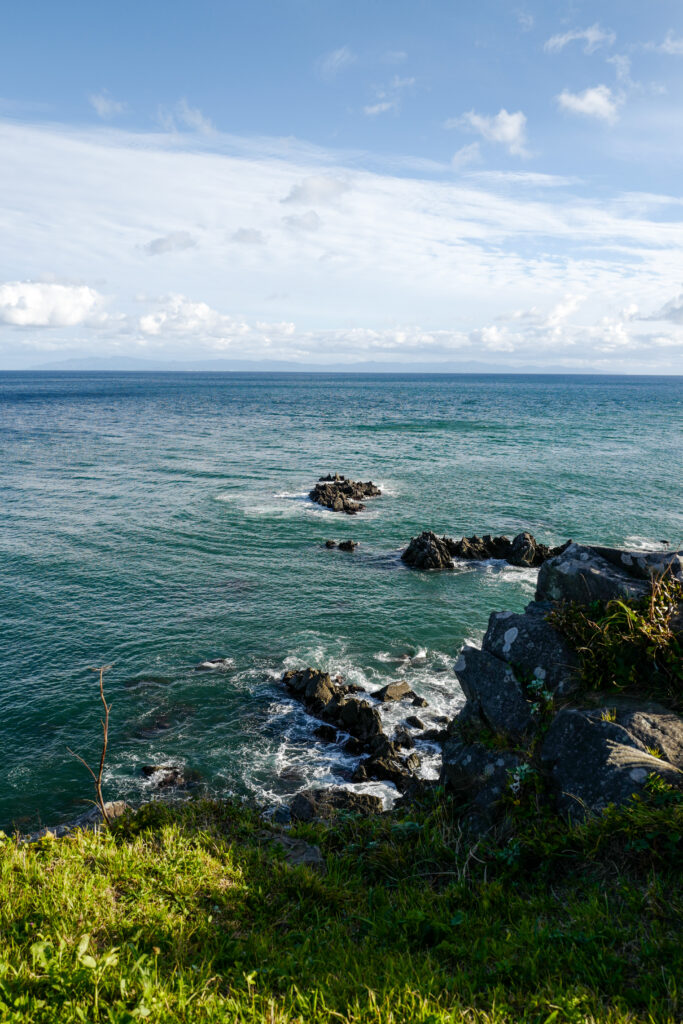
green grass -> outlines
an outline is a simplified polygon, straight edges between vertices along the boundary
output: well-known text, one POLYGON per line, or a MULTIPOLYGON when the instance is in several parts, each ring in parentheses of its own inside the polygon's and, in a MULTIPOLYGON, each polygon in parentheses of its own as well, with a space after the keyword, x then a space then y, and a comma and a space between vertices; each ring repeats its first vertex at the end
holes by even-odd
POLYGON ((478 841, 460 829, 460 809, 439 792, 420 806, 370 820, 344 818, 331 825, 300 825, 293 833, 321 846, 328 873, 289 867, 264 838, 264 825, 253 810, 236 803, 195 802, 182 806, 149 805, 102 834, 82 833, 29 846, 5 838, 0 844, 0 1021, 151 1021, 322 1022, 520 1022, 647 1021, 651 1024, 681 1020, 675 979, 682 977, 681 949, 680 854, 683 813, 678 797, 664 785, 654 784, 647 799, 574 828, 517 807, 494 834, 478 841))

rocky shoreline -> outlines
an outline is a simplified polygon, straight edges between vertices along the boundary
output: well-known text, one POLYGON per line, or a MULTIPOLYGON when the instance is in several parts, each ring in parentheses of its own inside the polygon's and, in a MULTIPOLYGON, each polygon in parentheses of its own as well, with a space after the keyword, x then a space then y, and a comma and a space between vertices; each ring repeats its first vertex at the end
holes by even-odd
MULTIPOLYGON (((683 718, 660 703, 620 695, 580 692, 580 656, 551 621, 553 609, 621 599, 641 599, 649 594, 653 577, 666 573, 683 584, 683 552, 640 552, 568 542, 554 549, 538 543, 528 532, 513 537, 474 536, 456 541, 426 531, 411 540, 401 559, 413 569, 453 569, 453 559, 480 560, 497 557, 521 567, 539 567, 536 595, 523 612, 493 611, 480 647, 465 644, 452 667, 466 700, 461 712, 449 721, 429 715, 431 728, 413 711, 428 705, 404 680, 395 680, 372 692, 311 667, 285 672, 280 685, 316 722, 315 739, 339 746, 343 753, 358 759, 350 783, 384 782, 393 785, 402 800, 416 799, 438 784, 465 802, 470 826, 485 830, 495 821, 500 803, 541 782, 552 795, 557 814, 576 819, 602 810, 610 803, 622 804, 642 792, 653 774, 674 788, 683 788, 683 718), (421 779, 416 740, 443 749, 438 781, 421 779), (404 706, 407 712, 389 736, 379 710, 387 705, 404 706)), ((288 808, 277 811, 276 821, 327 819, 342 811, 363 814, 380 813, 384 804, 379 796, 347 787, 314 787, 296 794, 288 808)), ((165 800, 198 781, 194 774, 167 764, 143 766, 143 773, 165 800)), ((23 836, 28 841, 63 835, 74 829, 98 827, 99 813, 94 809, 70 823, 23 836)), ((683 602, 671 610, 671 627, 683 644, 683 602)), ((217 658, 199 663, 196 670, 223 670, 230 659, 217 658)), ((122 800, 107 805, 114 817, 127 808, 122 800)), ((336 476, 323 485, 354 484, 336 476)), ((356 544, 350 541, 338 546, 352 551, 356 544)))

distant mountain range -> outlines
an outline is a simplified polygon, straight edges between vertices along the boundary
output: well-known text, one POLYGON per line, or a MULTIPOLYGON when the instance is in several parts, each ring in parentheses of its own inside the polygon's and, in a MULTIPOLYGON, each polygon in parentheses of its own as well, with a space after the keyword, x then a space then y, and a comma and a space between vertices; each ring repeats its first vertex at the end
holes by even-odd
POLYGON ((108 357, 75 357, 28 366, 18 366, 13 368, 38 371, 105 372, 250 372, 344 373, 475 373, 546 374, 601 374, 605 371, 589 368, 578 371, 555 365, 541 366, 535 365, 511 366, 472 361, 455 363, 403 363, 369 362, 322 364, 283 361, 212 359, 186 361, 170 360, 153 360, 124 356, 108 357))

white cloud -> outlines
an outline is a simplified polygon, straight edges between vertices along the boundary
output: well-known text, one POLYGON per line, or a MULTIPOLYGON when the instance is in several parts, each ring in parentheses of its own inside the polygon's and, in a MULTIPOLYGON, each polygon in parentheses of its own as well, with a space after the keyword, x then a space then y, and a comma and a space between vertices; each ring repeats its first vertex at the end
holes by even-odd
POLYGON ((473 163, 479 162, 481 158, 480 146, 478 142, 473 142, 462 147, 454 154, 451 160, 451 164, 455 170, 459 170, 473 163))
POLYGON ((583 53, 592 54, 601 46, 609 46, 614 44, 616 40, 615 32, 603 30, 597 22, 595 24, 585 29, 577 30, 571 30, 562 34, 555 35, 548 39, 544 45, 544 51, 549 52, 559 52, 572 41, 584 41, 583 53))
POLYGON ((380 114, 385 113, 396 108, 396 101, 383 100, 376 103, 364 106, 363 111, 366 116, 376 116, 380 114))
POLYGON ((528 32, 534 27, 535 21, 534 16, 526 10, 522 9, 518 9, 515 13, 518 23, 524 32, 528 32))
POLYGON ((433 167, 369 173, 360 159, 286 140, 154 135, 0 122, 0 213, 4 243, 0 250, 0 282, 43 282, 46 257, 63 280, 91 286, 75 313, 73 292, 39 308, 36 295, 3 294, 0 357, 6 366, 11 351, 39 345, 73 349, 75 342, 101 354, 135 352, 141 344, 171 358, 187 358, 222 339, 240 337, 240 356, 279 352, 279 357, 317 361, 363 358, 440 359, 475 354, 471 332, 497 326, 498 332, 477 335, 483 358, 506 360, 509 366, 538 364, 548 353, 568 366, 599 365, 617 370, 683 372, 678 338, 683 330, 672 318, 656 324, 656 342, 645 332, 653 326, 619 312, 627 301, 649 312, 680 291, 683 235, 679 195, 603 194, 599 202, 586 199, 586 184, 557 176, 484 172, 436 177, 433 167), (130 256, 141 242, 154 240, 160 224, 202 239, 189 258, 130 256), (294 187, 320 177, 353 183, 341 199, 321 207, 281 203, 294 187), (268 238, 266 251, 233 241, 237 226, 268 238), (260 328, 268 295, 269 322, 297 325, 292 333, 260 328), (584 297, 579 308, 563 318, 558 307, 568 295, 584 297), (503 321, 500 316, 536 307, 537 313, 503 321), (148 298, 170 293, 186 299, 162 302, 148 298), (98 301, 106 280, 106 318, 98 301), (615 353, 628 352, 628 363, 615 353))
POLYGON ((322 223, 320 218, 315 211, 311 210, 304 214, 291 216, 282 218, 283 222, 285 226, 295 231, 312 232, 318 231, 322 223))
POLYGON ((664 40, 656 49, 662 53, 675 56, 683 56, 683 37, 677 36, 670 30, 664 40))
POLYGON ((526 117, 521 110, 511 114, 503 107, 496 116, 481 115, 472 110, 464 114, 461 118, 448 120, 445 127, 465 127, 477 132, 483 136, 486 140, 504 145, 512 155, 529 156, 526 147, 526 117))
POLYGON ((233 241, 241 244, 252 245, 265 245, 266 239, 262 231, 256 229, 240 228, 231 235, 233 241))
POLYGON ((197 243, 196 239, 187 231, 176 231, 154 239, 141 247, 150 255, 159 255, 177 251, 181 251, 196 247, 197 243))
POLYGON ((91 94, 88 98, 91 105, 95 110, 98 116, 105 120, 109 119, 123 113, 126 109, 126 104, 122 102, 113 100, 104 89, 103 91, 97 94, 91 94))
POLYGON ((338 73, 352 65, 356 62, 357 56, 345 45, 324 55, 318 60, 317 65, 318 71, 321 76, 326 79, 333 79, 338 73))
POLYGON ((281 201, 283 203, 289 203, 310 205, 333 202, 349 190, 350 186, 346 180, 324 175, 312 175, 295 184, 281 201))
POLYGON ((29 327, 68 327, 80 325, 94 317, 102 303, 102 296, 91 287, 37 282, 8 282, 0 285, 0 323, 16 326, 29 327))
POLYGON ((565 89, 562 93, 557 96, 557 101, 560 107, 567 111, 611 123, 616 121, 621 98, 614 95, 608 86, 602 84, 595 87, 589 88, 580 93, 573 93, 565 89))
POLYGON ((210 119, 205 116, 199 108, 190 106, 184 97, 170 110, 161 106, 158 111, 158 120, 161 127, 166 131, 173 132, 177 131, 180 126, 203 135, 211 135, 216 131, 210 119))
POLYGON ((674 298, 670 300, 663 306, 648 316, 640 317, 644 320, 655 321, 668 321, 675 324, 683 325, 683 293, 680 293, 674 298))

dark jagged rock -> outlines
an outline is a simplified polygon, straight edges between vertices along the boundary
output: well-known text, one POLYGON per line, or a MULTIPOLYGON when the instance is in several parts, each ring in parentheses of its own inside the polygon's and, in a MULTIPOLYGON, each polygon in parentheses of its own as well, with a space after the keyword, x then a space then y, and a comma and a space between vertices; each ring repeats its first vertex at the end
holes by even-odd
POLYGON ((287 689, 303 703, 311 713, 319 717, 324 709, 340 698, 337 684, 331 680, 329 673, 324 673, 314 669, 308 668, 300 671, 293 670, 285 673, 282 680, 287 689))
POLYGON ((487 631, 482 642, 482 649, 499 659, 514 664, 517 670, 529 678, 535 678, 543 681, 547 690, 564 696, 577 687, 579 660, 577 654, 546 619, 551 607, 544 603, 531 602, 522 615, 509 612, 493 612, 490 617, 487 631))
POLYGON ((381 490, 369 480, 365 482, 349 480, 338 474, 321 477, 309 495, 310 499, 320 505, 336 512, 342 512, 348 514, 355 514, 365 509, 363 500, 381 495, 381 490))
POLYGON ((324 742, 328 742, 332 743, 336 742, 337 736, 337 731, 333 726, 324 724, 317 727, 314 731, 314 736, 324 742))
POLYGON ((442 744, 447 740, 449 734, 446 729, 429 728, 431 729, 425 729, 417 738, 423 741, 427 741, 436 742, 442 744))
POLYGON ((337 547, 337 541, 330 539, 329 539, 325 541, 325 547, 328 549, 333 549, 337 547))
POLYGON ((422 697, 418 696, 415 692, 411 690, 406 696, 411 700, 412 706, 421 708, 425 708, 429 706, 428 701, 422 697))
POLYGON ((520 684, 510 664, 503 661, 484 650, 465 645, 454 665, 454 669, 470 707, 470 714, 475 714, 483 724, 495 732, 507 733, 517 739, 522 739, 532 726, 531 703, 525 698, 520 684))
POLYGON ((384 781, 392 783, 401 791, 405 790, 412 780, 415 768, 419 766, 419 760, 414 755, 410 755, 412 760, 408 765, 408 759, 397 757, 370 757, 360 762, 353 776, 353 782, 362 782, 372 780, 384 781))
POLYGON ((401 556, 402 560, 413 568, 426 570, 453 569, 452 556, 450 546, 453 542, 445 537, 439 537, 431 531, 425 531, 416 538, 412 538, 408 546, 401 556))
POLYGON ((296 820, 303 821, 310 821, 314 819, 330 819, 340 812, 359 814, 364 816, 380 813, 383 807, 381 798, 373 795, 355 792, 351 790, 332 788, 319 788, 305 791, 297 794, 290 806, 291 817, 296 820))
POLYGON ((442 766, 439 782, 449 790, 471 800, 473 814, 483 825, 488 823, 495 814, 496 808, 510 783, 512 774, 523 762, 521 756, 508 751, 494 751, 480 743, 467 743, 456 734, 449 738, 444 746, 442 766))
MULTIPOLYGON (((564 709, 557 714, 546 735, 541 752, 543 762, 549 771, 558 810, 575 819, 582 819, 587 813, 603 811, 610 803, 621 804, 627 802, 634 794, 642 792, 652 772, 671 785, 683 789, 683 771, 662 758, 654 756, 632 728, 615 720, 612 707, 597 709, 564 709)), ((657 731, 654 725, 657 717, 651 715, 648 731, 651 738, 657 731)), ((679 735, 683 735, 679 719, 679 735)))
POLYGON ((423 730, 425 726, 421 719, 415 715, 411 715, 406 718, 406 724, 415 729, 423 730))
POLYGON ((414 739, 406 729, 397 729, 394 741, 397 747, 408 749, 413 749, 415 745, 414 739))
POLYGON ((392 702, 397 701, 406 697, 414 696, 408 683, 404 681, 396 681, 386 685, 380 689, 373 692, 371 696, 382 702, 392 702))
POLYGON ((228 657, 221 657, 204 660, 195 666, 195 671, 213 671, 224 672, 235 666, 234 660, 228 657))
POLYGON ((587 603, 597 600, 608 601, 618 597, 637 598, 648 594, 650 576, 669 570, 672 575, 683 581, 683 552, 651 553, 622 551, 610 548, 585 546, 572 543, 564 550, 544 563, 539 573, 536 595, 537 600, 561 601, 587 603))
POLYGON ((338 546, 339 550, 349 552, 353 552, 356 548, 359 543, 350 539, 340 542, 338 546))
POLYGON ((431 531, 427 531, 412 539, 401 557, 408 564, 417 569, 453 569, 453 558, 478 561, 492 559, 506 560, 510 564, 521 567, 536 567, 541 565, 549 558, 561 552, 563 547, 551 548, 539 543, 528 533, 520 533, 511 540, 505 536, 464 537, 458 541, 445 536, 439 537, 431 531))

